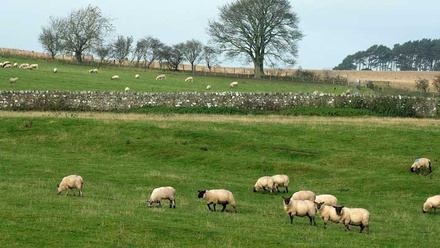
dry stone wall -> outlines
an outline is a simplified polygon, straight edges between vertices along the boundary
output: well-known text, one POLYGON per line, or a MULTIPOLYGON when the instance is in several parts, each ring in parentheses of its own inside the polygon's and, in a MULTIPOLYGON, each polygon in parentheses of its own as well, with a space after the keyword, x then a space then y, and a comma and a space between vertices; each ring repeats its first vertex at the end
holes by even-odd
POLYGON ((0 110, 66 111, 104 111, 123 110, 157 106, 166 107, 224 107, 254 110, 265 110, 274 111, 302 107, 319 107, 342 108, 369 109, 381 113, 397 116, 420 117, 438 117, 438 98, 423 98, 396 96, 344 95, 324 94, 262 93, 215 92, 205 93, 186 92, 176 93, 160 93, 136 92, 132 93, 114 92, 69 92, 47 91, 0 91, 0 110))

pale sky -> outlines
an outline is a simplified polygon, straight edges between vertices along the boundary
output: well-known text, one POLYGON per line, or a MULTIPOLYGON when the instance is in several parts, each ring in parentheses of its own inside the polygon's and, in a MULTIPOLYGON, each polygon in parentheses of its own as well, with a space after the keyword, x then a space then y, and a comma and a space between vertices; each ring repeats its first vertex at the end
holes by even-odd
MULTIPOLYGON (((440 0, 366 0, 362 1, 346 0, 290 0, 293 10, 298 15, 300 20, 299 27, 305 36, 299 43, 299 51, 298 62, 295 68, 300 66, 304 69, 330 69, 337 65, 348 55, 367 48, 375 44, 382 44, 392 48, 394 44, 426 38, 435 39, 440 38, 440 0)), ((231 0, 119 0, 18 0, 0 0, 0 47, 13 48, 43 52, 42 48, 38 41, 38 36, 43 26, 47 25, 50 16, 65 17, 72 10, 85 7, 89 4, 100 7, 105 16, 114 18, 115 35, 132 35, 135 41, 149 35, 158 38, 166 44, 171 45, 193 39, 201 40, 205 45, 209 40, 209 36, 206 32, 209 20, 218 18, 218 7, 233 1, 231 0)), ((232 64, 238 66, 249 66, 240 61, 228 61, 220 62, 224 66, 232 64)))

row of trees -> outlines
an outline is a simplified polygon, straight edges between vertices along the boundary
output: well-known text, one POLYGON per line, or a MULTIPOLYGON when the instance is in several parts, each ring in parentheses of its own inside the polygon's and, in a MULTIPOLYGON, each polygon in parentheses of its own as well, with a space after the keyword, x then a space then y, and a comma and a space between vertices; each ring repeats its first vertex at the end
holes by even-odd
POLYGON ((49 52, 53 58, 60 52, 69 52, 75 55, 76 60, 81 63, 84 52, 93 52, 102 60, 111 58, 121 62, 129 58, 138 66, 149 67, 155 60, 162 66, 175 70, 182 61, 188 61, 194 70, 196 65, 203 59, 209 69, 218 62, 219 51, 230 58, 243 58, 254 64, 256 78, 264 76, 264 64, 269 63, 273 68, 278 63, 293 66, 297 55, 297 43, 303 36, 298 27, 298 19, 288 0, 237 0, 221 7, 219 20, 209 22, 208 32, 215 47, 205 46, 199 41, 193 40, 173 45, 168 45, 153 37, 145 37, 134 43, 133 37, 117 36, 116 40, 106 44, 105 40, 114 29, 110 18, 103 16, 98 7, 89 6, 84 9, 73 11, 65 18, 59 18, 51 17, 48 25, 43 28, 39 36, 39 40, 45 50, 49 52))
POLYGON ((394 44, 393 50, 383 45, 373 45, 365 51, 360 51, 354 54, 348 56, 337 66, 332 69, 337 70, 373 70, 388 71, 392 70, 409 71, 440 71, 440 39, 421 39, 423 40, 409 41, 403 44, 394 44))

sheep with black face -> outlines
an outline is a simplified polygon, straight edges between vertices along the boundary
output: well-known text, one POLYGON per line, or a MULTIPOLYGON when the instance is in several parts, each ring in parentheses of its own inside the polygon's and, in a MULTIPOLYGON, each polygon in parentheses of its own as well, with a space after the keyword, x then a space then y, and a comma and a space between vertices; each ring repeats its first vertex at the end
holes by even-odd
POLYGON ((313 201, 305 200, 294 200, 292 196, 287 198, 283 196, 283 203, 285 212, 290 216, 291 224, 293 224, 293 222, 294 216, 303 217, 308 216, 310 221, 310 225, 312 225, 316 226, 315 216, 316 214, 315 205, 313 201))
POLYGON ((360 232, 361 234, 365 227, 368 235, 369 231, 369 220, 370 214, 366 209, 360 208, 350 208, 343 206, 334 206, 336 213, 340 216, 341 220, 341 221, 345 226, 345 230, 347 231, 351 231, 349 225, 358 226, 360 226, 360 232))
POLYGON ((224 212, 226 208, 227 204, 229 204, 233 207, 235 212, 237 212, 236 207, 235 200, 233 195, 230 191, 222 189, 217 189, 219 190, 199 190, 198 193, 198 199, 203 198, 206 200, 209 210, 215 212, 216 210, 216 204, 221 204, 223 207, 222 212, 224 212), (213 209, 211 209, 210 205, 213 205, 213 209))
POLYGON ((420 174, 423 168, 425 170, 426 174, 428 174, 432 172, 431 162, 429 159, 425 158, 419 158, 415 160, 410 169, 411 172, 415 172, 418 174, 420 174))

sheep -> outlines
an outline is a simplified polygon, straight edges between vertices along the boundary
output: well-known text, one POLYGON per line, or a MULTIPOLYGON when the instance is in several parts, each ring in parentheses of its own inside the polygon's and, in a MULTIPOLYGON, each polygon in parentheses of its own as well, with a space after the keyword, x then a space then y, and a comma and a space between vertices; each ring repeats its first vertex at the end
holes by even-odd
POLYGON ((98 73, 98 69, 94 68, 96 69, 91 69, 90 68, 89 73, 94 74, 94 73, 98 73))
POLYGON ((24 63, 20 64, 19 68, 21 69, 21 68, 29 66, 29 64, 27 63, 24 63))
POLYGON ((185 80, 185 82, 191 81, 192 82, 193 82, 193 78, 191 75, 189 78, 188 76, 185 80))
POLYGON ((12 85, 18 81, 18 77, 14 77, 16 78, 10 78, 9 81, 11 85, 12 86, 14 86, 12 85))
POLYGON ((151 195, 148 201, 148 206, 152 208, 153 203, 157 203, 157 207, 161 207, 161 200, 164 199, 168 199, 170 202, 170 208, 176 208, 175 195, 175 189, 172 187, 168 186, 166 187, 162 187, 156 188, 153 190, 151 195))
POLYGON ((6 61, 4 62, 3 63, 3 67, 9 64, 11 64, 11 62, 10 61, 6 61))
POLYGON ((55 67, 53 70, 54 73, 57 73, 58 71, 57 67, 56 69, 55 67))
POLYGON ((139 79, 140 77, 140 75, 139 74, 135 74, 135 79, 139 79))
POLYGON ((369 218, 370 214, 366 209, 360 208, 350 208, 343 206, 333 206, 333 208, 335 208, 337 214, 341 217, 341 221, 345 226, 345 230, 347 231, 351 231, 349 225, 360 226, 360 232, 361 234, 365 227, 368 235, 369 231, 369 218))
POLYGON ((209 210, 215 212, 216 210, 216 204, 220 204, 224 207, 223 208, 220 212, 224 212, 226 208, 226 205, 229 204, 234 208, 235 213, 237 213, 235 201, 233 194, 230 191, 222 189, 217 189, 219 190, 199 190, 198 193, 198 199, 203 198, 206 200, 209 210), (209 206, 213 203, 213 209, 209 206))
POLYGON ((305 200, 295 200, 291 197, 285 198, 287 197, 282 196, 283 200, 284 209, 286 213, 290 216, 291 224, 293 224, 293 220, 294 216, 305 217, 303 216, 308 216, 310 221, 310 225, 312 225, 316 226, 315 216, 316 214, 315 205, 313 201, 305 200))
POLYGON ((60 184, 57 185, 58 189, 57 191, 57 195, 60 195, 62 191, 67 190, 67 192, 66 197, 69 193, 69 190, 76 188, 79 190, 79 196, 83 197, 84 196, 82 191, 83 185, 83 179, 81 176, 77 175, 70 175, 63 178, 60 184))
POLYGON ((296 192, 291 196, 293 200, 308 200, 314 202, 316 198, 316 194, 314 192, 310 191, 300 191, 296 192))
POLYGON ((321 195, 317 195, 315 201, 319 203, 322 202, 326 205, 331 206, 336 206, 337 204, 337 198, 335 196, 327 194, 323 194, 321 195))
POLYGON ((160 76, 159 74, 156 78, 156 80, 165 80, 166 79, 166 75, 162 74, 160 76))
POLYGON ((270 190, 271 194, 273 190, 276 186, 275 182, 272 177, 268 176, 263 176, 265 177, 260 177, 255 184, 253 190, 253 192, 256 192, 262 188, 264 193, 266 190, 270 190))
POLYGON ((234 82, 230 83, 230 88, 233 88, 238 86, 238 82, 234 82))
POLYGON ((206 90, 210 90, 211 89, 211 85, 207 85, 206 88, 206 90))
POLYGON ((18 63, 14 63, 13 66, 15 68, 19 67, 18 66, 18 63))
POLYGON ((111 80, 119 80, 119 76, 117 75, 115 75, 111 77, 111 80))
POLYGON ((277 191, 280 192, 279 187, 284 187, 284 193, 288 193, 288 191, 289 177, 286 175, 281 174, 272 176, 273 181, 275 182, 277 191))
POLYGON ((11 64, 6 64, 2 67, 5 68, 11 68, 12 67, 11 64))
POLYGON ((38 69, 38 64, 32 64, 28 66, 31 67, 33 69, 38 69))
POLYGON ((421 169, 424 168, 426 172, 426 174, 430 174, 432 171, 431 162, 429 159, 425 158, 419 158, 415 160, 410 169, 411 172, 415 172, 418 174, 422 173, 421 172, 421 169))
POLYGON ((124 91, 126 92, 124 93, 129 93, 130 92, 130 88, 128 87, 126 87, 124 91))
POLYGON ((325 202, 321 202, 317 201, 315 202, 318 212, 319 216, 323 219, 324 223, 324 229, 328 228, 327 227, 327 224, 329 220, 335 223, 339 223, 341 220, 341 216, 336 213, 336 209, 332 206, 326 205, 325 202))
POLYGON ((29 66, 25 66, 23 67, 22 68, 22 69, 27 70, 32 70, 33 68, 29 66))
POLYGON ((436 195, 436 196, 429 197, 423 205, 422 209, 423 213, 426 213, 428 210, 433 209, 434 209, 435 214, 438 207, 439 209, 440 207, 440 195, 436 195))

